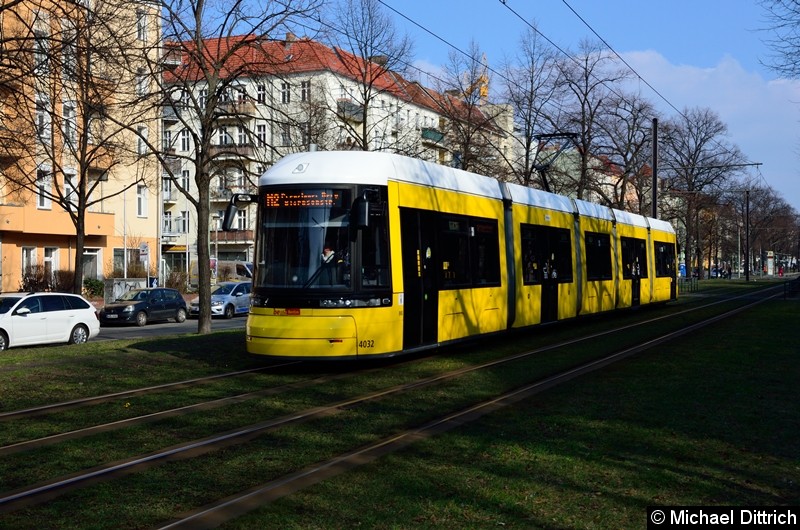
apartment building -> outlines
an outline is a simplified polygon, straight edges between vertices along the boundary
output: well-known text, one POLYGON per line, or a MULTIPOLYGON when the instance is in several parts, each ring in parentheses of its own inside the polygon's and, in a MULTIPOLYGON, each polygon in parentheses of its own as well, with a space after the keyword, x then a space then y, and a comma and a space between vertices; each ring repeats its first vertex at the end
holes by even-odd
MULTIPOLYGON (((216 106, 213 143, 209 148, 213 161, 210 207, 213 221, 208 233, 211 255, 221 260, 251 260, 253 255, 255 206, 241 210, 235 224, 238 231, 222 232, 219 224, 232 194, 255 192, 259 175, 279 158, 293 152, 311 149, 328 150, 361 149, 390 151, 450 165, 458 154, 449 141, 447 108, 453 109, 453 96, 436 92, 385 68, 382 57, 365 59, 307 38, 298 38, 290 33, 282 40, 272 40, 247 49, 247 54, 233 54, 231 61, 248 61, 248 71, 229 81, 216 106)), ((162 178, 163 201, 161 250, 166 272, 188 270, 197 258, 196 213, 185 196, 177 191, 179 187, 196 196, 192 156, 195 149, 190 129, 199 127, 199 118, 211 96, 203 79, 197 78, 186 84, 191 68, 186 57, 175 56, 170 62, 176 69, 165 73, 166 84, 179 87, 171 104, 164 107, 162 147, 170 166, 162 178)), ((484 132, 494 137, 494 145, 509 145, 513 127, 510 109, 503 109, 502 119, 491 120, 484 132)), ((204 44, 210 57, 224 56, 224 47, 234 45, 236 37, 225 40, 207 40, 204 44)))
POLYGON ((134 265, 153 272, 157 267, 160 167, 140 138, 160 134, 160 113, 137 107, 137 99, 153 88, 147 65, 158 61, 160 37, 158 5, 146 1, 96 3, 89 18, 84 4, 26 0, 0 12, 0 36, 4 59, 0 67, 0 269, 2 291, 14 291, 32 287, 65 288, 58 271, 73 271, 78 263, 83 277, 100 279, 113 274, 120 275, 134 265), (112 50, 124 50, 126 60, 116 60, 112 50))

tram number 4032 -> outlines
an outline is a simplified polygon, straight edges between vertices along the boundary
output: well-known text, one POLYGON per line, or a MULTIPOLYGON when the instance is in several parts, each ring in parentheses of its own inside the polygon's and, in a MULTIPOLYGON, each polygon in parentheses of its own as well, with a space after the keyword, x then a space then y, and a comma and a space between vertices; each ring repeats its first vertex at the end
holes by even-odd
POLYGON ((375 346, 375 341, 373 340, 362 340, 358 342, 358 347, 363 349, 374 348, 375 346))

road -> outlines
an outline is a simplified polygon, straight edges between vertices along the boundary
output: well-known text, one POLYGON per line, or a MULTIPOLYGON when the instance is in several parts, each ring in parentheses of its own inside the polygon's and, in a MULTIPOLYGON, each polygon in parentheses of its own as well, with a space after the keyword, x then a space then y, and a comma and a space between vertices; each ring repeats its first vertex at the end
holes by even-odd
MULTIPOLYGON (((184 322, 179 324, 173 321, 150 323, 143 327, 132 325, 101 326, 100 334, 92 340, 104 340, 149 338, 160 336, 182 334, 192 334, 197 333, 198 319, 188 319, 184 322)), ((217 331, 233 329, 244 329, 247 320, 246 316, 239 316, 232 319, 212 319, 212 331, 217 331)))

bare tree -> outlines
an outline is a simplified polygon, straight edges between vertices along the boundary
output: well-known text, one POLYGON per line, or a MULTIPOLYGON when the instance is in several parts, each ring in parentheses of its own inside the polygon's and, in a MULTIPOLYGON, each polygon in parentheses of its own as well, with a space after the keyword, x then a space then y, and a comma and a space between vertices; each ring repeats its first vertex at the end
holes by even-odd
POLYGON ((6 136, 0 147, 5 153, 3 159, 12 163, 4 170, 7 186, 18 200, 26 201, 26 193, 37 197, 40 202, 54 205, 67 213, 75 228, 74 276, 72 290, 81 293, 83 278, 82 262, 86 235, 86 216, 90 208, 141 183, 154 180, 155 161, 135 149, 135 140, 122 132, 145 122, 147 115, 130 106, 132 79, 127 73, 131 64, 142 61, 141 48, 136 46, 135 12, 128 3, 111 0, 99 0, 88 7, 83 1, 74 1, 20 4, 3 15, 15 17, 13 44, 20 47, 7 56, 13 61, 12 70, 18 73, 11 101, 6 97, 6 108, 14 110, 5 122, 6 136), (102 182, 115 181, 121 168, 136 170, 136 178, 130 179, 129 173, 114 191, 107 185, 100 194, 102 182))
POLYGON ((619 88, 619 84, 626 78, 625 72, 616 66, 612 57, 600 44, 582 40, 578 53, 559 62, 561 87, 560 110, 558 117, 558 132, 575 133, 578 152, 577 168, 568 167, 568 171, 558 175, 577 198, 582 199, 596 186, 595 172, 593 168, 594 160, 599 147, 604 143, 603 132, 598 125, 606 108, 603 104, 619 88))
POLYGON ((468 171, 502 177, 505 171, 497 156, 501 137, 506 133, 500 122, 505 115, 507 120, 513 122, 513 112, 506 106, 489 104, 489 85, 490 81, 487 62, 477 43, 472 41, 465 55, 457 51, 451 51, 443 75, 443 83, 438 88, 439 93, 435 99, 438 113, 443 117, 443 132, 455 166, 468 171))
MULTIPOLYGON (((344 128, 345 136, 354 142, 352 148, 360 150, 370 150, 370 141, 376 129, 383 138, 383 131, 393 129, 390 120, 396 120, 402 110, 398 107, 389 112, 370 112, 376 100, 382 95, 388 93, 396 96, 402 93, 403 80, 396 75, 404 71, 411 60, 413 48, 410 38, 398 32, 391 18, 384 11, 379 0, 340 0, 337 8, 332 36, 333 45, 339 48, 337 55, 340 68, 346 78, 354 80, 354 87, 344 80, 339 90, 335 114, 344 128)), ((384 149, 392 149, 393 145, 383 145, 384 149)), ((399 145, 403 142, 391 142, 399 145)))
POLYGON ((646 215, 650 212, 652 179, 652 119, 658 116, 653 104, 638 95, 620 92, 611 93, 603 102, 598 124, 603 138, 595 153, 607 163, 610 174, 608 179, 597 181, 593 186, 593 191, 599 195, 604 203, 613 207, 646 215))
MULTIPOLYGON (((165 161, 172 157, 194 169, 194 188, 188 189, 172 174, 173 183, 197 212, 197 251, 199 264, 210 263, 209 231, 211 182, 233 160, 240 164, 248 160, 238 142, 228 141, 229 127, 252 137, 249 128, 253 96, 244 89, 245 81, 263 76, 265 72, 283 72, 291 56, 285 52, 278 54, 270 53, 270 45, 292 31, 296 23, 311 24, 324 0, 296 0, 266 1, 256 4, 242 0, 219 3, 209 3, 202 0, 168 0, 162 4, 164 39, 167 47, 165 61, 151 66, 154 73, 166 63, 174 68, 164 76, 160 102, 178 123, 180 134, 190 137, 191 149, 185 154, 154 146, 165 161)), ((198 266, 199 306, 198 333, 204 334, 211 331, 210 292, 211 286, 211 271, 209 267, 198 266)))
POLYGON ((772 35, 765 39, 765 43, 772 50, 772 54, 765 60, 765 64, 782 76, 793 79, 800 77, 800 31, 800 4, 795 0, 759 0, 760 5, 765 9, 766 28, 772 35))
POLYGON ((522 185, 529 186, 533 185, 542 161, 540 149, 545 144, 536 139, 539 134, 554 132, 554 118, 549 114, 554 108, 552 101, 559 85, 558 79, 559 71, 556 67, 556 54, 554 49, 540 37, 536 28, 527 31, 520 40, 517 56, 503 66, 504 97, 514 109, 514 123, 517 133, 513 136, 511 153, 500 153, 514 172, 513 180, 522 185))
POLYGON ((684 244, 687 272, 694 265, 699 267, 702 256, 702 247, 704 243, 704 212, 718 204, 720 194, 730 180, 740 173, 745 159, 737 147, 726 140, 727 127, 714 112, 708 109, 687 109, 679 116, 664 123, 660 143, 661 170, 666 182, 666 193, 674 199, 666 202, 667 218, 676 218, 683 226, 684 244))

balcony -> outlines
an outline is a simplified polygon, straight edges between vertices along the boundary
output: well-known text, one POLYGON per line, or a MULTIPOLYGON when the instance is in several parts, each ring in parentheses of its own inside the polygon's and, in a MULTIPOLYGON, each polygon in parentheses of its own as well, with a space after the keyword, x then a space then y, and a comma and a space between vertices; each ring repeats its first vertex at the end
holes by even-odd
POLYGON ((350 99, 341 99, 337 101, 337 113, 340 118, 357 123, 363 123, 363 106, 350 99))
POLYGON ((179 176, 181 173, 181 160, 176 157, 167 156, 164 160, 163 164, 164 174, 168 176, 171 175, 175 175, 179 176))
POLYGON ((178 122, 182 114, 184 109, 176 105, 164 105, 162 108, 162 119, 165 125, 174 124, 178 122))
POLYGON ((254 230, 239 230, 227 232, 220 230, 211 230, 211 242, 221 244, 250 244, 254 242, 254 230))
POLYGON ((425 128, 425 127, 421 129, 421 138, 425 141, 436 143, 441 143, 444 139, 444 134, 438 130, 433 128, 425 128))
POLYGON ((230 144, 214 145, 209 146, 209 155, 214 158, 252 158, 254 155, 254 146, 251 144, 238 144, 228 143, 230 144))
POLYGON ((254 102, 248 98, 243 100, 218 102, 214 118, 218 122, 230 121, 241 122, 241 121, 256 117, 256 107, 254 102))

